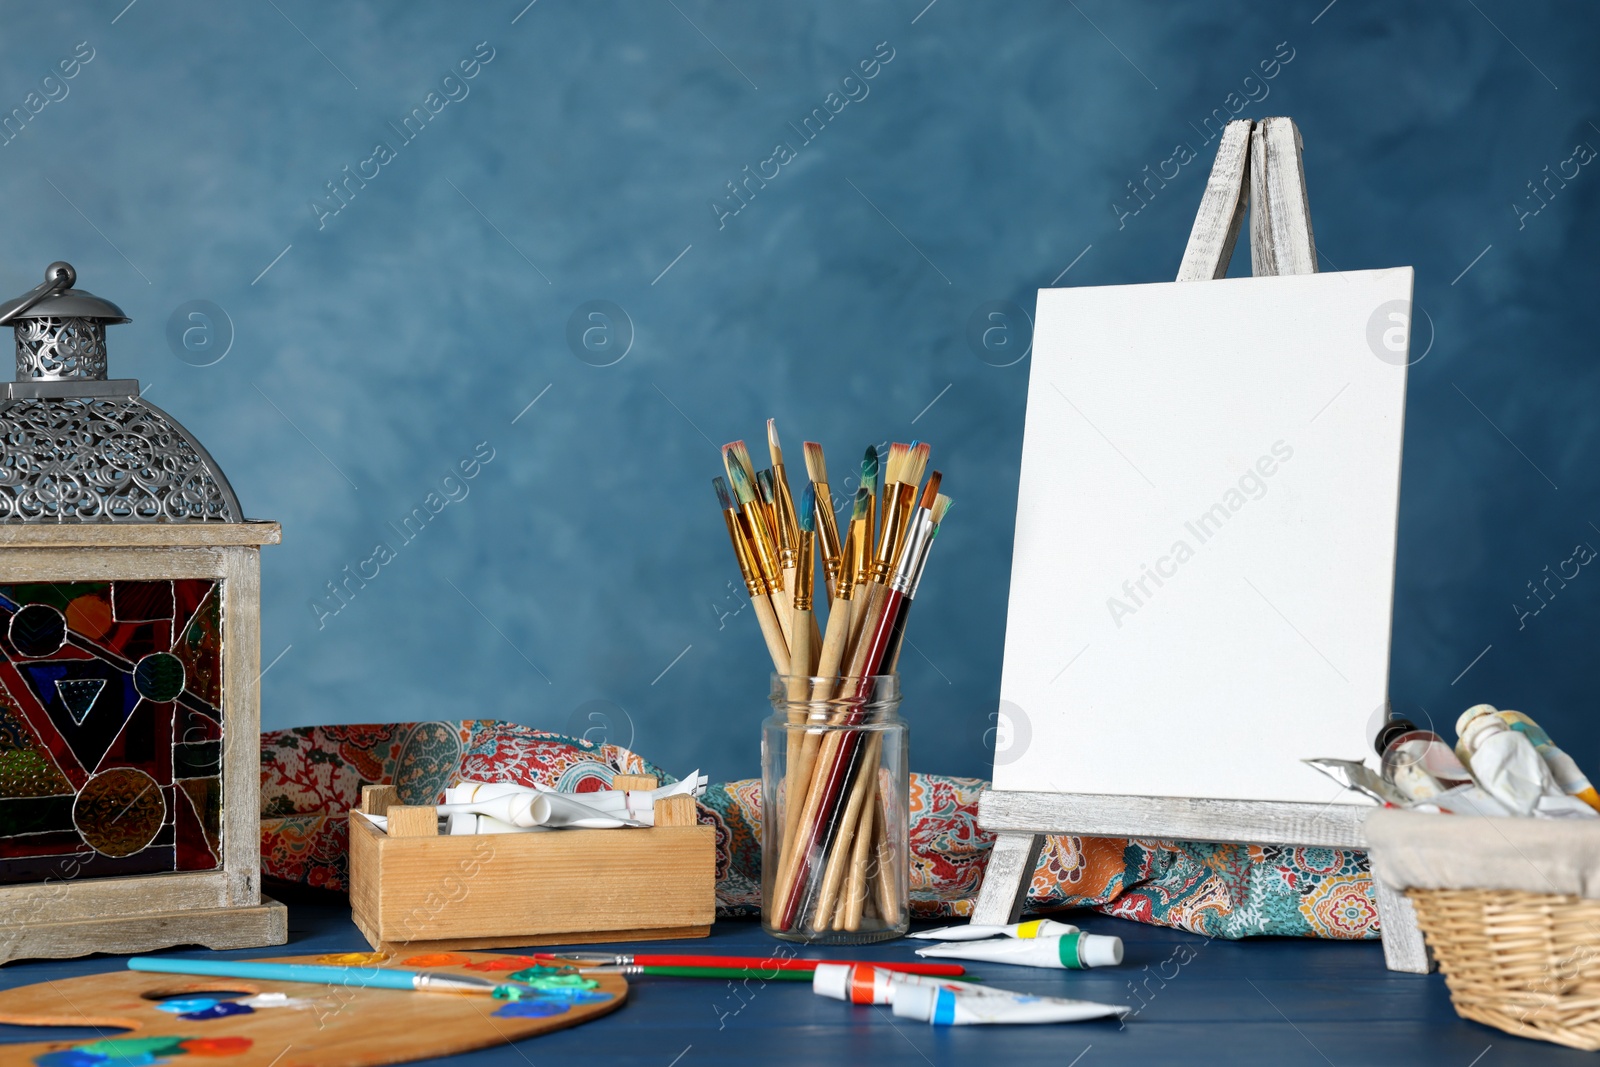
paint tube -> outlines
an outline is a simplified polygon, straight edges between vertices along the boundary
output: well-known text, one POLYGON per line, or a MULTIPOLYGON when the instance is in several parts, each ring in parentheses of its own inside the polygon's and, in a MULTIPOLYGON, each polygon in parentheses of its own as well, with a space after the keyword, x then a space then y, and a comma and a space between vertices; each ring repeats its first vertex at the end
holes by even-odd
POLYGON ((1105 1004, 1086 1001, 1014 994, 1005 996, 977 995, 935 986, 902 984, 896 989, 892 1009, 895 1016, 928 1022, 934 1025, 954 1025, 1069 1022, 1122 1016, 1131 1010, 1130 1006, 1105 1004))
MULTIPOLYGON (((586 815, 577 815, 575 809, 558 799, 554 801, 558 817, 565 811, 573 818, 591 819, 607 816, 623 821, 604 825, 623 825, 629 822, 647 826, 654 825, 654 804, 656 800, 673 795, 701 796, 709 780, 697 770, 681 781, 652 790, 601 790, 579 793, 565 793, 543 785, 523 786, 513 783, 490 783, 465 781, 445 791, 445 803, 450 804, 478 804, 518 797, 566 798, 588 810, 586 815)), ((599 826, 599 823, 562 821, 543 825, 557 826, 574 825, 599 826)))
POLYGON ((1410 800, 1393 785, 1386 781, 1363 762, 1328 758, 1302 759, 1305 763, 1331 778, 1347 789, 1360 793, 1385 806, 1406 806, 1410 800))
POLYGON ((1019 939, 1051 938, 1077 932, 1079 928, 1073 925, 1049 919, 1039 919, 1005 926, 974 924, 950 926, 908 934, 908 938, 941 941, 970 941, 1002 936, 1019 939))
POLYGON ((1473 817, 1508 817, 1513 813, 1492 796, 1476 785, 1470 784, 1456 787, 1426 801, 1406 804, 1407 809, 1427 813, 1452 814, 1473 817))
POLYGON ((1512 815, 1527 816, 1532 814, 1541 796, 1547 793, 1561 793, 1544 761, 1526 736, 1515 731, 1497 716, 1484 714, 1470 720, 1459 741, 1467 753, 1474 778, 1479 786, 1506 807, 1512 815))
MULTIPOLYGON (((1596 810, 1600 810, 1600 796, 1573 759, 1553 743, 1547 733, 1531 717, 1516 711, 1501 711, 1488 704, 1481 704, 1470 708, 1459 717, 1456 726, 1458 736, 1463 736, 1471 723, 1485 714, 1497 716, 1514 730, 1526 736, 1549 768, 1552 777, 1563 793, 1576 797, 1596 810)), ((1463 743, 1458 742, 1456 752, 1463 762, 1469 762, 1470 754, 1465 752, 1463 743)))
POLYGON ((860 1005, 888 1005, 894 1002, 897 986, 911 985, 950 989, 954 991, 982 995, 1014 996, 1019 994, 971 983, 958 982, 948 979, 891 971, 865 964, 818 964, 813 974, 813 991, 819 995, 860 1005))
POLYGON ((1397 718, 1385 723, 1374 740, 1374 747, 1381 757, 1381 776, 1410 801, 1426 801, 1454 787, 1473 782, 1473 776, 1439 735, 1430 730, 1419 729, 1411 720, 1397 718))
POLYGON ((1123 958, 1123 946, 1120 937, 1096 935, 1079 931, 1058 937, 1027 940, 1004 940, 942 944, 916 950, 918 955, 924 957, 992 962, 1045 968, 1074 969, 1119 965, 1123 958))

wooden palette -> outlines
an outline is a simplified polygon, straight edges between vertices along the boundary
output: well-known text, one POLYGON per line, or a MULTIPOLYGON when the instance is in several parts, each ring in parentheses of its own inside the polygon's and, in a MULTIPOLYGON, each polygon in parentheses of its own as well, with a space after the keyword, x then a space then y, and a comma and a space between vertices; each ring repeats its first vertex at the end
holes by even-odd
MULTIPOLYGON (((105 1041, 178 1036, 198 1043, 190 1049, 157 1054, 163 1062, 205 1067, 367 1067, 449 1055, 505 1043, 584 1023, 616 1009, 627 996, 627 982, 617 975, 596 975, 597 991, 612 994, 607 1002, 573 1005, 560 1014, 537 1017, 515 1015, 510 1002, 485 996, 434 994, 292 982, 225 979, 123 970, 0 991, 0 1022, 24 1025, 106 1028, 105 1041), (175 994, 282 993, 304 1005, 259 1007, 251 1012, 190 1021, 157 1006, 175 994)), ((389 959, 382 965, 399 969, 424 969, 500 980, 535 961, 514 955, 465 952, 389 959)), ((0 1057, 8 1064, 34 1064, 40 1056, 93 1044, 92 1039, 0 1045, 0 1057)), ((271 962, 302 963, 360 962, 323 955, 272 958, 271 962)))

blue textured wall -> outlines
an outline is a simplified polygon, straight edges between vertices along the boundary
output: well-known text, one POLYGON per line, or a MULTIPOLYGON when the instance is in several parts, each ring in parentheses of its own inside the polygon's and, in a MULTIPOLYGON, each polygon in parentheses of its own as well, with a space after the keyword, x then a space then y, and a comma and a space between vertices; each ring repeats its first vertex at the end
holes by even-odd
POLYGON ((986 774, 985 729, 997 695, 1027 363, 968 343, 968 319, 988 301, 1031 307, 1043 285, 1145 282, 1172 278, 1210 162, 1207 116, 1291 114, 1301 126, 1323 269, 1415 265, 1419 314, 1409 404, 1392 687, 1398 709, 1444 722, 1478 699, 1535 713, 1593 771, 1600 763, 1593 691, 1600 576, 1575 561, 1541 606, 1527 588, 1599 540, 1595 317, 1598 166, 1587 162, 1599 140, 1594 12, 1521 4, 1210 4, 878 2, 743 6, 702 0, 464 5, 114 3, 13 7, 0 54, 0 113, 16 109, 0 149, 0 290, 22 292, 58 257, 136 320, 113 331, 113 375, 137 377, 212 448, 251 514, 283 522, 284 545, 265 551, 264 725, 492 715, 629 743, 678 772, 753 775, 766 686, 761 643, 736 578, 710 488, 719 445, 778 417, 797 467, 803 437, 826 443, 837 483, 868 442, 927 438, 958 502, 917 608, 904 670, 918 768, 986 774), (568 344, 568 319, 597 299, 625 309, 632 346, 617 363, 568 344), (344 605, 326 592, 382 543, 393 553, 344 605), (187 336, 168 343, 168 319, 202 299, 224 310, 187 336), (810 144, 791 130, 833 93, 847 102, 810 144), (1136 201, 1126 185, 1165 169, 1182 143, 1199 157, 1136 201), (748 167, 773 175, 738 212, 726 186, 748 167), (389 525, 431 502, 440 511, 408 544, 389 525), (410 141, 394 129, 417 107, 410 141))

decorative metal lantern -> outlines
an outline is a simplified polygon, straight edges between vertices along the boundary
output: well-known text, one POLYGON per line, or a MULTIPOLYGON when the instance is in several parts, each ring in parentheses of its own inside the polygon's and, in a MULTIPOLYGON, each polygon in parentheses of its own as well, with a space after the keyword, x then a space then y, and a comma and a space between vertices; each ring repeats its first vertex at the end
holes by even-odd
POLYGON ((137 380, 107 378, 105 326, 130 321, 116 305, 78 289, 70 264, 49 266, 43 285, 0 306, 0 323, 16 330, 17 380, 0 386, 0 960, 138 951, 192 942, 218 948, 282 944, 287 936, 285 908, 259 894, 259 547, 281 540, 277 523, 244 520, 235 493, 210 455, 176 420, 141 399, 137 380))

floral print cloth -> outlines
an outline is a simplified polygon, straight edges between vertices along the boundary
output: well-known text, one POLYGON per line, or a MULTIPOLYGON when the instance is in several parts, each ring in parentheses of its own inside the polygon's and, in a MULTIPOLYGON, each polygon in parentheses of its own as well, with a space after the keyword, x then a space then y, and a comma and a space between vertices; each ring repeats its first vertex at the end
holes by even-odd
MULTIPOLYGON (((446 787, 462 779, 508 781, 580 792, 605 789, 617 773, 654 774, 665 784, 675 779, 636 754, 619 746, 592 743, 499 720, 459 721, 295 728, 262 734, 262 863, 265 876, 337 891, 348 890, 346 812, 359 804, 361 784, 393 782, 406 803, 437 803, 446 787)), ((1263 934, 1357 939, 1378 937, 1377 910, 1365 853, 1349 850, 1052 836, 1047 838, 1029 893, 1029 912, 1040 914, 1083 905, 1116 916, 1227 939, 1263 934)), ((966 916, 974 905, 993 836, 977 827, 977 799, 986 782, 978 779, 912 774, 910 804, 911 906, 918 918, 966 916)), ((700 821, 716 829, 718 914, 757 915, 760 909, 760 781, 713 784, 699 802, 700 821)))

